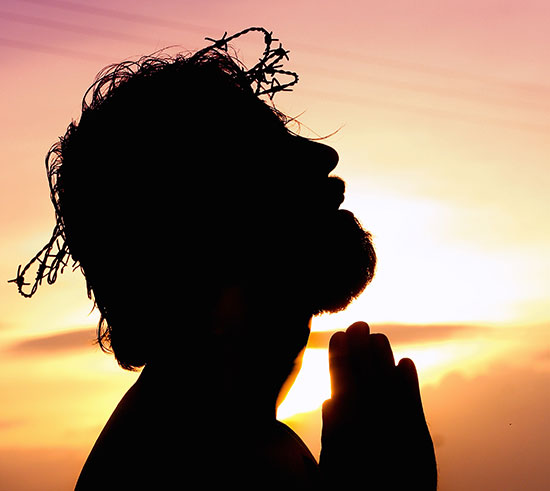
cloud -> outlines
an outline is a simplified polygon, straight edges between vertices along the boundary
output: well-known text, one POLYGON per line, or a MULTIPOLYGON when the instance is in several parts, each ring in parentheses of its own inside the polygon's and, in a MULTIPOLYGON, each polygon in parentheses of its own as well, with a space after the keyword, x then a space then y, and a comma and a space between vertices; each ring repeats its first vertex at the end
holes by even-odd
MULTIPOLYGON (((7 353, 17 355, 30 355, 58 353, 88 349, 95 343, 96 335, 94 328, 81 328, 45 336, 36 337, 19 341, 7 348, 7 353)), ((434 341, 454 338, 464 335, 470 335, 481 332, 483 327, 458 325, 415 325, 381 324, 379 325, 371 325, 371 332, 380 332, 386 334, 392 344, 405 344, 434 341)), ((311 333, 308 348, 328 348, 328 344, 331 337, 336 331, 316 331, 311 333)))
MULTIPOLYGON (((548 442, 550 438, 550 420, 547 416, 550 412, 550 370, 542 371, 528 365, 512 365, 501 360, 486 367, 484 372, 474 376, 467 376, 457 371, 450 373, 438 384, 426 386, 422 389, 423 404, 431 434, 435 444, 440 476, 440 489, 450 491, 490 491, 513 490, 545 491, 550 489, 550 474, 548 470, 548 442)), ((317 458, 320 451, 321 413, 318 409, 312 412, 295 415, 285 420, 299 435, 317 458)))
POLYGON ((18 427, 24 424, 25 423, 21 420, 1 419, 0 420, 0 431, 7 430, 18 427))
POLYGON ((33 489, 52 490, 74 489, 75 482, 89 449, 85 448, 60 447, 30 448, 4 448, 0 447, 0 465, 1 489, 8 489, 12 491, 27 491, 33 489))
MULTIPOLYGON (((396 324, 378 324, 376 325, 371 325, 371 332, 383 333, 387 336, 392 344, 409 344, 423 342, 437 341, 456 338, 465 335, 475 335, 480 334, 487 329, 480 326, 456 325, 418 325, 396 324)), ((321 331, 317 332, 312 332, 310 336, 308 347, 313 348, 327 348, 330 338, 337 331, 321 331)))
POLYGON ((544 361, 542 362, 550 361, 550 349, 545 349, 545 350, 538 352, 535 356, 535 360, 538 361, 544 361))
POLYGON ((95 342, 95 333, 93 329, 89 328, 82 328, 46 336, 37 337, 20 341, 7 348, 7 353, 15 355, 31 355, 78 351, 79 350, 89 349, 95 342))
POLYGON ((485 372, 476 376, 466 376, 456 372, 450 374, 434 386, 426 386, 423 390, 423 402, 436 445, 441 477, 441 488, 452 490, 492 490, 514 489, 545 490, 550 489, 550 475, 547 470, 548 464, 548 440, 550 436, 550 422, 547 416, 550 410, 550 396, 548 390, 550 382, 550 371, 542 371, 527 365, 515 366, 501 362, 485 368, 485 372))

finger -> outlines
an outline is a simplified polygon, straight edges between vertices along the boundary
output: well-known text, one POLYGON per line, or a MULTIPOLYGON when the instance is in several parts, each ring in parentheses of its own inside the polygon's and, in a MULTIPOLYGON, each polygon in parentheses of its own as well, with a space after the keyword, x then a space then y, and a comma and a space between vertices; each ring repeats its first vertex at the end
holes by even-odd
POLYGON ((401 388, 401 392, 404 398, 403 403, 413 414, 424 416, 419 385, 419 381, 417 371, 414 362, 408 358, 404 358, 399 361, 397 368, 397 372, 400 382, 401 388))
POLYGON ((384 334, 379 333, 375 333, 370 335, 370 347, 372 355, 372 368, 375 372, 375 375, 380 375, 384 376, 389 374, 395 367, 395 362, 393 352, 389 340, 384 334))
POLYGON ((332 397, 337 397, 350 391, 351 376, 349 362, 347 335, 343 332, 336 332, 331 338, 329 342, 329 367, 331 382, 331 391, 332 397))
POLYGON ((355 335, 362 336, 368 336, 370 333, 370 329, 369 325, 365 322, 361 321, 359 321, 352 324, 346 329, 346 333, 353 336, 355 335))
POLYGON ((364 387, 368 380, 371 369, 370 368, 371 363, 370 354, 370 328, 368 324, 364 322, 357 322, 348 327, 346 332, 348 343, 350 370, 351 368, 353 379, 358 387, 364 387))

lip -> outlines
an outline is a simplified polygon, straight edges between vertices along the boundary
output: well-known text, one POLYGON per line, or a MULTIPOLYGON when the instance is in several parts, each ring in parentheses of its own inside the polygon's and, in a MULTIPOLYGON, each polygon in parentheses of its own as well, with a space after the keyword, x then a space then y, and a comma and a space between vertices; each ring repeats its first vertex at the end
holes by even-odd
POLYGON ((355 216, 354 213, 346 209, 338 209, 337 212, 338 216, 342 217, 346 217, 346 218, 351 220, 351 219, 355 220, 355 216))
POLYGON ((344 194, 339 194, 335 199, 335 203, 337 203, 336 208, 339 209, 343 202, 344 202, 345 198, 344 194))
POLYGON ((328 178, 327 186, 328 188, 328 198, 331 203, 331 208, 338 209, 344 201, 345 197, 345 182, 339 177, 332 176, 328 178))

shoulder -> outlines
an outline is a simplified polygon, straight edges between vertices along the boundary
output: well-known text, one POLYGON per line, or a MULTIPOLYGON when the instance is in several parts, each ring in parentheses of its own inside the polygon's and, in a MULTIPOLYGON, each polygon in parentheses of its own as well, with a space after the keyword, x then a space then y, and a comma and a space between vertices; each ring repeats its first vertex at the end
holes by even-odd
POLYGON ((308 448, 299 436, 290 428, 280 421, 276 421, 273 430, 272 437, 269 442, 269 446, 267 450, 267 460, 271 467, 271 472, 266 473, 273 475, 273 479, 280 485, 292 489, 316 489, 319 479, 319 471, 317 462, 308 448))
POLYGON ((111 489, 116 489, 118 482, 118 476, 125 474, 124 470, 129 464, 130 459, 136 460, 136 456, 142 452, 136 452, 137 441, 137 435, 135 422, 138 418, 134 401, 137 395, 135 385, 129 389, 112 414, 98 437, 82 469, 76 485, 76 490, 101 489, 100 486, 106 482, 111 482, 111 489))
MULTIPOLYGON (((318 464, 308 448, 296 433, 286 425, 275 420, 261 424, 255 424, 245 418, 238 421, 194 415, 187 415, 184 403, 179 405, 178 417, 153 408, 150 403, 144 401, 138 383, 125 395, 102 431, 81 472, 76 490, 103 489, 108 482, 108 489, 148 489, 148 483, 155 483, 150 489, 165 489, 158 484, 166 481, 168 489, 175 483, 190 483, 196 478, 204 484, 206 489, 224 488, 233 483, 240 490, 257 489, 267 490, 280 488, 305 490, 317 488, 318 476, 318 464)), ((164 404, 154 404, 158 407, 164 404)))
POLYGON ((315 462, 315 459, 309 449, 300 437, 288 426, 280 421, 276 420, 275 423, 274 430, 275 432, 281 440, 283 442, 295 452, 300 454, 309 459, 315 462))

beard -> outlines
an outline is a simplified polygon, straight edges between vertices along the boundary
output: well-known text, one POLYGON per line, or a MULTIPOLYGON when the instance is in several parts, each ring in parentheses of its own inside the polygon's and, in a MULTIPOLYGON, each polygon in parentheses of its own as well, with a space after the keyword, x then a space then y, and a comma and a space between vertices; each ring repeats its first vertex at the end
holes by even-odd
MULTIPOLYGON (((308 185, 297 179, 292 180, 293 187, 283 193, 279 190, 263 193, 274 198, 268 200, 263 196, 256 199, 269 202, 269 207, 254 208, 245 206, 237 212, 232 209, 228 211, 228 216, 242 217, 243 213, 250 213, 245 218, 220 220, 220 224, 227 224, 227 228, 215 228, 215 236, 208 241, 212 246, 212 257, 219 255, 219 237, 228 238, 221 261, 213 263, 206 277, 211 278, 219 276, 240 278, 256 292, 258 304, 269 310, 275 306, 279 309, 305 311, 310 315, 342 311, 361 294, 374 277, 377 260, 371 234, 361 224, 351 211, 337 209, 343 199, 343 182, 338 178, 330 178, 329 184, 342 183, 334 192, 308 193, 308 185)), ((201 254, 207 249, 201 241, 201 254)), ((205 262, 198 262, 204 270, 205 262)))
POLYGON ((309 292, 308 296, 313 315, 324 313, 332 313, 344 310, 353 300, 359 296, 374 277, 377 260, 371 234, 364 229, 352 212, 345 210, 337 210, 322 220, 318 229, 313 235, 315 238, 309 258, 309 292))

